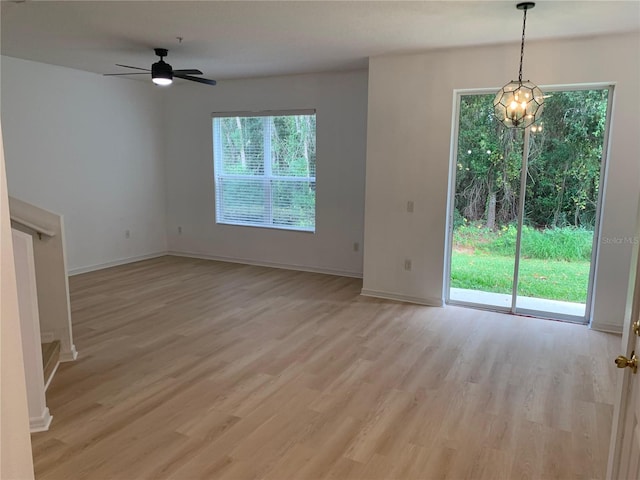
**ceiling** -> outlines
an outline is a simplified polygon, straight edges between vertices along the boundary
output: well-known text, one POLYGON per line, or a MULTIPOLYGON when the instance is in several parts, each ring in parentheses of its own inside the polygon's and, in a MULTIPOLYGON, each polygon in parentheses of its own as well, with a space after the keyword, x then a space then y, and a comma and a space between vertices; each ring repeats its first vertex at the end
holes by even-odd
MULTIPOLYGON (((522 24, 522 12, 517 10, 514 1, 276 1, 11 1, 3 0, 1 6, 1 52, 5 55, 100 73, 118 73, 128 71, 113 65, 117 63, 148 68, 155 58, 152 48, 157 47, 169 48, 167 60, 175 69, 198 68, 209 78, 222 79, 366 68, 368 56, 449 47, 503 43, 508 42, 519 43, 522 24)), ((640 1, 581 1, 539 0, 535 9, 528 13, 527 40, 585 36, 640 30, 640 1)))

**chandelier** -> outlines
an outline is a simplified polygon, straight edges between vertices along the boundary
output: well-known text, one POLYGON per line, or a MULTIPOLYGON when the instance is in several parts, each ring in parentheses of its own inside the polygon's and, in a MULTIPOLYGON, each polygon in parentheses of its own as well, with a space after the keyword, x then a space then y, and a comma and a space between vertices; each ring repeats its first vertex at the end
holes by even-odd
POLYGON ((494 109, 494 114, 501 123, 509 128, 527 128, 541 118, 544 104, 544 95, 541 89, 531 82, 527 80, 523 82, 522 77, 527 10, 534 8, 535 2, 523 2, 517 4, 517 9, 524 11, 518 80, 510 82, 501 88, 496 95, 493 103, 494 109))

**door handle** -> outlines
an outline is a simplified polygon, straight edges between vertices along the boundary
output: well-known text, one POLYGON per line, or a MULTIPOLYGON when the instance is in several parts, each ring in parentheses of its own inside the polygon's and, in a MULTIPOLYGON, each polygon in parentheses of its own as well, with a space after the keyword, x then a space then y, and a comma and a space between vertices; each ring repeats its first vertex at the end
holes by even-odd
POLYGON ((621 355, 617 357, 614 361, 618 368, 631 368, 633 374, 637 373, 638 365, 638 358, 633 350, 630 359, 626 357, 621 355))

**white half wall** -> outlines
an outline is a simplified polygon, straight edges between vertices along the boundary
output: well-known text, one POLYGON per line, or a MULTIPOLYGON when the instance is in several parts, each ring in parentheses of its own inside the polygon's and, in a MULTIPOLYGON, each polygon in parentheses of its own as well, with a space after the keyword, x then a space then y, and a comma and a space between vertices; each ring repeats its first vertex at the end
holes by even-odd
POLYGON ((169 251, 178 253, 268 265, 360 276, 362 272, 362 253, 364 210, 364 188, 367 100, 367 71, 342 73, 303 75, 229 81, 222 81, 214 88, 197 84, 176 86, 169 92, 166 111, 167 199, 167 226, 169 251), (213 167, 211 112, 258 111, 281 109, 317 109, 317 142, 316 233, 309 233, 216 224, 213 167), (359 243, 359 250, 354 252, 354 243, 359 243))
POLYGON ((12 237, 15 265, 15 271, 18 295, 18 299, 25 378, 27 390, 27 399, 31 432, 48 430, 52 418, 46 405, 45 390, 45 384, 41 343, 41 334, 38 304, 38 294, 36 284, 36 270, 32 235, 31 235, 12 228, 12 237))
MULTIPOLYGON (((443 300, 446 215, 454 101, 454 90, 488 88, 497 90, 517 75, 519 47, 511 45, 444 50, 408 55, 384 56, 370 59, 366 180, 365 245, 363 291, 420 299, 427 304, 440 304, 443 300), (412 259, 412 271, 404 270, 404 259, 412 259), (414 213, 406 213, 406 203, 414 201, 414 213)), ((619 330, 623 322, 632 246, 630 242, 614 243, 605 239, 633 239, 640 184, 640 89, 640 37, 636 34, 527 43, 524 75, 541 86, 602 82, 615 84, 614 104, 602 225, 602 236, 596 280, 595 301, 592 325, 596 328, 619 330)))
POLYGON ((68 269, 70 273, 166 251, 163 137, 163 95, 149 83, 138 82, 3 56, 1 74, 2 90, 1 114, 5 137, 5 149, 9 190, 12 196, 64 216, 66 233, 68 269))
POLYGON ((2 129, 0 128, 0 305, 0 478, 8 480, 29 480, 34 478, 31 442, 29 431, 29 419, 25 373, 15 267, 13 249, 12 234, 10 224, 8 200, 2 139, 2 129))

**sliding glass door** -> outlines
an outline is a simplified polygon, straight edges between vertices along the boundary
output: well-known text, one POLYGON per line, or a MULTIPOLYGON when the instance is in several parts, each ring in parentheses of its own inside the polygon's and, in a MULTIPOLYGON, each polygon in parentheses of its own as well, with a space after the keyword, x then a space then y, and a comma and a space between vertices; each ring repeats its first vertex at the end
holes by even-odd
POLYGON ((464 95, 459 97, 459 115, 457 159, 455 165, 455 190, 453 216, 451 220, 452 236, 450 300, 510 309, 512 304, 516 252, 514 231, 506 229, 517 223, 517 207, 519 199, 519 182, 523 132, 519 130, 506 130, 494 119, 492 103, 494 94, 481 95, 464 95))
POLYGON ((452 176, 452 214, 450 218, 450 236, 448 290, 447 302, 472 305, 496 310, 583 322, 588 319, 599 216, 601 181, 606 147, 611 87, 562 89, 549 92, 542 121, 526 130, 506 129, 494 119, 492 112, 493 94, 461 94, 459 100, 455 161, 452 176))

